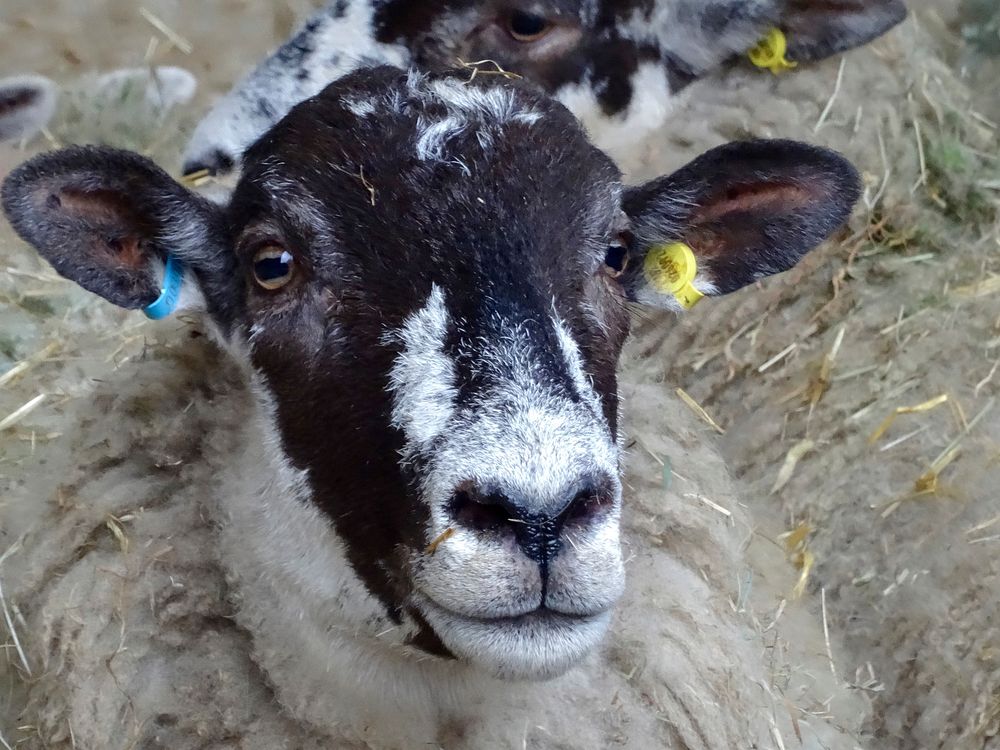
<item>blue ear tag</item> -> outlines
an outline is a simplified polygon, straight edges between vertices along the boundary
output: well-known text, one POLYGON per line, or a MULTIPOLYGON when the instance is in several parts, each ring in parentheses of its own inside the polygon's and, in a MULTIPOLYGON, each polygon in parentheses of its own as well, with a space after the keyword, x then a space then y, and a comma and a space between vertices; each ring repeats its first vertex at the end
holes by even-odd
POLYGON ((162 291, 158 299, 142 310, 150 320, 161 320, 172 314, 176 309, 180 296, 184 278, 184 267, 182 262, 173 255, 167 254, 162 291))

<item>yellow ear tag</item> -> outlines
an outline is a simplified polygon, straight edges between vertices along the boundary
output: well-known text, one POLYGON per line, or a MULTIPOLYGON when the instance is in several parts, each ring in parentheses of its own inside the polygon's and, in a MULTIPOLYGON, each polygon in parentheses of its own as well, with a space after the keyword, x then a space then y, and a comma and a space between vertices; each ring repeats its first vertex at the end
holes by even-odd
POLYGON ((772 28, 764 38, 760 40, 756 46, 749 50, 748 55, 752 63, 759 68, 769 70, 776 75, 787 70, 797 67, 797 63, 788 60, 786 56, 787 50, 787 40, 785 34, 778 28, 772 28))
POLYGON ((691 248, 686 244, 678 242, 652 248, 647 254, 644 263, 644 272, 651 285, 660 293, 673 295, 683 309, 691 309, 704 295, 695 288, 693 283, 697 275, 697 261, 691 248))

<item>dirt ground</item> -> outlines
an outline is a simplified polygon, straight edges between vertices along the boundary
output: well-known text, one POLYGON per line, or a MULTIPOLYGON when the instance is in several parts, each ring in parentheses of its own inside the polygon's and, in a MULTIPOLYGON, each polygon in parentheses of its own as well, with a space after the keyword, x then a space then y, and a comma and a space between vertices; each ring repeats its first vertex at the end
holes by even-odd
MULTIPOLYGON (((662 359, 664 388, 683 387, 723 426, 722 447, 760 529, 750 553, 770 560, 783 532, 798 531, 799 547, 777 559, 789 586, 805 575, 807 597, 786 605, 826 619, 831 635, 831 668, 869 701, 866 736, 870 748, 1000 748, 1000 408, 994 408, 1000 392, 1000 115, 1000 36, 987 25, 997 19, 995 0, 969 0, 960 19, 935 17, 935 3, 922 7, 951 39, 945 58, 959 80, 976 92, 974 113, 957 119, 948 111, 916 134, 908 121, 899 131, 922 154, 920 183, 900 184, 904 171, 877 160, 860 166, 873 190, 905 196, 860 213, 840 241, 810 257, 800 268, 756 290, 703 306, 684 318, 639 320, 636 341, 640 355, 662 359)), ((184 132, 207 103, 291 29, 310 1, 220 0, 202 3, 150 0, 143 5, 193 45, 189 55, 172 45, 128 1, 4 0, 0 15, 0 75, 36 71, 73 85, 94 70, 151 62, 180 65, 197 74, 203 88, 193 106, 151 129, 149 123, 109 122, 107 114, 65 112, 52 136, 62 143, 113 130, 115 144, 143 149, 176 169, 184 132)), ((21 464, 57 436, 61 406, 87 392, 87 381, 115 362, 142 352, 143 322, 93 302, 62 283, 0 227, 0 329, 0 373, 27 360, 25 375, 0 387, 0 419, 44 393, 46 397, 16 428, 0 435, 0 492, 17 482, 21 464)), ((26 154, 0 149, 0 175, 26 154)), ((895 108, 906 113, 921 91, 900 92, 895 108)), ((848 119, 855 102, 839 103, 848 119)), ((21 511, 5 507, 0 493, 0 514, 21 511)))

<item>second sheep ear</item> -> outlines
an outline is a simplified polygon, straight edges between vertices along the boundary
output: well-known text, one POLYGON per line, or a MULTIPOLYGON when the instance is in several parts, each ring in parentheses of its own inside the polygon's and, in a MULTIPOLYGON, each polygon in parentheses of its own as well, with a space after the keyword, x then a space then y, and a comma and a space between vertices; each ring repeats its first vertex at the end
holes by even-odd
POLYGON ((702 296, 727 294, 770 275, 786 271, 844 224, 860 194, 860 178, 851 164, 841 154, 789 140, 735 142, 713 149, 675 173, 629 191, 623 204, 634 229, 633 261, 623 278, 628 295, 637 302, 673 310, 688 309, 702 296))
POLYGON ((131 309, 145 308, 158 299, 169 254, 191 269, 190 288, 188 310, 193 312, 203 305, 202 290, 220 287, 236 278, 232 255, 220 251, 225 239, 219 208, 184 188, 148 159, 137 154, 104 147, 75 147, 40 155, 14 170, 2 185, 2 208, 16 232, 48 261, 58 273, 119 307, 131 309))
POLYGON ((788 57, 793 61, 805 62, 823 59, 844 51, 861 46, 881 36, 905 19, 907 12, 902 0, 841 0, 835 3, 824 0, 789 0, 780 22, 788 41, 788 57))

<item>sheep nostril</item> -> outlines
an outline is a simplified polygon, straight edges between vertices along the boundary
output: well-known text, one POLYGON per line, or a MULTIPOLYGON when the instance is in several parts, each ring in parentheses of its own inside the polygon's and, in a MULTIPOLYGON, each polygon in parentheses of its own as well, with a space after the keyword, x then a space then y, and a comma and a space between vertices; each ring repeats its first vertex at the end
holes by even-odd
POLYGON ((189 160, 183 165, 183 172, 185 176, 206 172, 213 176, 223 176, 231 172, 235 166, 235 158, 219 149, 217 149, 201 158, 189 160))
POLYGON ((588 488, 577 493, 566 509, 564 518, 566 523, 577 524, 589 524, 597 517, 613 506, 613 498, 607 493, 592 488, 588 488))
POLYGON ((564 530, 579 533, 599 524, 614 505, 614 493, 600 483, 588 483, 561 503, 529 502, 493 487, 485 489, 472 482, 465 482, 458 486, 451 498, 449 509, 454 524, 487 539, 514 540, 526 556, 545 568, 561 549, 565 536, 564 530))
POLYGON ((507 530, 516 520, 507 505, 495 497, 488 495, 481 495, 473 490, 459 490, 453 497, 451 503, 451 514, 457 524, 476 532, 483 533, 491 532, 495 533, 507 530))

